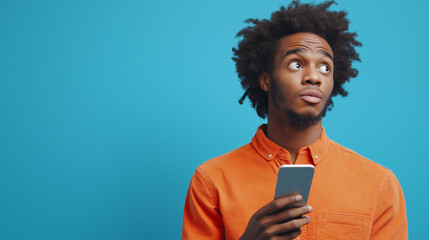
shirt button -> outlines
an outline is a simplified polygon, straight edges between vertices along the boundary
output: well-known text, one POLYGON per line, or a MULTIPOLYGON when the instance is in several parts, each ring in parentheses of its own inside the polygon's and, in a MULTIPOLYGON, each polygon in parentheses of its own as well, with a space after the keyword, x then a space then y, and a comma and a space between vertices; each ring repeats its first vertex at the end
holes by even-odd
POLYGON ((317 159, 318 159, 318 155, 315 155, 314 158, 317 159))
POLYGON ((298 237, 297 240, 300 240, 302 238, 298 237))
POLYGON ((272 154, 268 154, 268 158, 272 158, 273 155, 272 154))

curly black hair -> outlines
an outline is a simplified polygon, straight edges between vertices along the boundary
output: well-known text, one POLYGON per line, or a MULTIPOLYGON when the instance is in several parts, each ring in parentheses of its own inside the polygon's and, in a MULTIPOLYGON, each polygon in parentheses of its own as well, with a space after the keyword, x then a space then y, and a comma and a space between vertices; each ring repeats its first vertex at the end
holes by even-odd
MULTIPOLYGON (((325 39, 329 44, 334 54, 334 86, 331 96, 335 96, 339 94, 344 97, 349 93, 343 88, 343 84, 356 77, 358 73, 357 69, 352 68, 352 61, 360 61, 359 54, 355 51, 355 46, 363 46, 360 42, 356 40, 357 34, 348 32, 349 24, 349 20, 346 18, 347 12, 343 11, 336 12, 326 10, 336 1, 328 1, 317 5, 311 4, 302 4, 298 1, 293 1, 287 9, 283 6, 277 11, 272 14, 270 20, 249 19, 244 21, 250 25, 238 32, 237 37, 242 37, 237 48, 233 48, 233 59, 236 64, 236 70, 240 79, 241 85, 246 90, 239 102, 241 105, 246 96, 251 100, 253 109, 255 108, 259 117, 264 118, 267 116, 268 108, 268 94, 260 88, 258 78, 260 73, 265 72, 272 73, 274 66, 274 57, 277 51, 280 39, 288 35, 301 32, 306 32, 313 33, 325 39)), ((327 104, 328 110, 332 110, 333 105, 332 97, 327 104)))

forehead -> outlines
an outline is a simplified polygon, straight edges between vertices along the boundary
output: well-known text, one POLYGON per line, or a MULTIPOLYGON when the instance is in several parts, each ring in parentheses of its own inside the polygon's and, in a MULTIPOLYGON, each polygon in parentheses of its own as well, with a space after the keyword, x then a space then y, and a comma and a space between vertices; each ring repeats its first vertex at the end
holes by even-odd
POLYGON ((333 56, 333 52, 330 46, 326 40, 315 34, 311 33, 298 33, 286 36, 280 39, 279 53, 282 54, 283 52, 295 49, 300 49, 314 53, 321 51, 325 51, 329 53, 333 56))

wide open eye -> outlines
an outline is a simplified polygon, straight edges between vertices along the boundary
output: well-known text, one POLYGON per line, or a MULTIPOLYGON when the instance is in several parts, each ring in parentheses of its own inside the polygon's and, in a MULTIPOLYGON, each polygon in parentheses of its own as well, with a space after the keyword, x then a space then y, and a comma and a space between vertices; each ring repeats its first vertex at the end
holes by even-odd
POLYGON ((294 70, 298 70, 302 68, 302 66, 299 62, 293 61, 295 62, 291 62, 288 66, 290 68, 294 70))
POLYGON ((328 66, 324 64, 325 65, 321 65, 318 69, 321 73, 329 73, 329 67, 328 66))

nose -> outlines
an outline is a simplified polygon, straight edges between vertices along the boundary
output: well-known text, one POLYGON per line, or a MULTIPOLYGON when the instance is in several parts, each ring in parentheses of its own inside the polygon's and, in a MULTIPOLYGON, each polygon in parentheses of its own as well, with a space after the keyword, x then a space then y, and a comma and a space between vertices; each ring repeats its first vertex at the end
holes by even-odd
POLYGON ((313 85, 320 86, 321 84, 320 74, 319 73, 316 68, 312 67, 308 67, 306 70, 306 71, 302 80, 303 80, 302 83, 304 85, 313 85))

